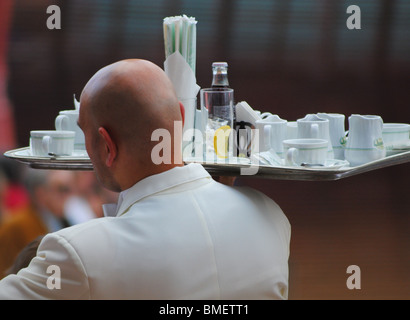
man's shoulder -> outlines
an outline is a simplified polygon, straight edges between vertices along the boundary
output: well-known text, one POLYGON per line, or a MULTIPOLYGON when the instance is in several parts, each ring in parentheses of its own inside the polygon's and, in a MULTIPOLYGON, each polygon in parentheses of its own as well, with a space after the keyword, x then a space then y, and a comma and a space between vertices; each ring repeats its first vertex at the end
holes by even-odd
POLYGON ((228 186, 216 181, 214 181, 206 186, 207 190, 200 189, 197 194, 199 198, 205 198, 212 201, 214 203, 226 203, 235 204, 241 207, 245 207, 249 210, 256 210, 281 211, 281 210, 278 204, 266 194, 258 190, 248 186, 228 186))
POLYGON ((93 237, 101 230, 111 229, 107 226, 115 222, 115 217, 102 217, 100 218, 96 218, 89 221, 77 224, 60 230, 53 233, 54 235, 59 236, 65 238, 68 242, 75 238, 78 238, 82 236, 89 238, 93 237))
POLYGON ((248 186, 228 186, 221 183, 215 182, 215 185, 211 187, 216 192, 220 192, 227 195, 230 194, 233 196, 237 196, 241 197, 255 199, 253 198, 260 199, 264 199, 272 201, 274 201, 270 198, 264 193, 258 190, 248 186))

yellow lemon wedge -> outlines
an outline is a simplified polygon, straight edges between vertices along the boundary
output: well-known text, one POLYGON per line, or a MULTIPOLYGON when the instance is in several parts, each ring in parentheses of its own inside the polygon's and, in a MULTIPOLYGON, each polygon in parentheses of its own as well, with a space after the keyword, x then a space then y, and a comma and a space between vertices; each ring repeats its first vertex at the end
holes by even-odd
POLYGON ((228 158, 228 144, 229 136, 231 132, 231 127, 227 125, 223 126, 222 126, 215 131, 214 136, 214 149, 217 156, 218 157, 224 159, 228 158))

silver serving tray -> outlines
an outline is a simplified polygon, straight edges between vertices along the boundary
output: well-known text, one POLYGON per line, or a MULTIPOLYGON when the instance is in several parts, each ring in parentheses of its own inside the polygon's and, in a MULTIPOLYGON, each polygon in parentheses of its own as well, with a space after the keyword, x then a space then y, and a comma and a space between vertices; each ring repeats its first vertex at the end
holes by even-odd
POLYGON ((11 159, 13 159, 28 165, 33 168, 40 169, 49 169, 72 170, 80 170, 84 171, 89 170, 93 170, 93 166, 88 155, 85 150, 75 150, 72 156, 46 156, 42 157, 36 156, 31 155, 30 146, 22 148, 11 150, 4 153, 5 156, 11 159))
MULTIPOLYGON (((213 163, 200 161, 193 159, 185 161, 185 163, 191 163, 193 162, 202 164, 207 171, 212 175, 219 176, 237 176, 284 180, 317 181, 329 181, 336 180, 387 167, 410 162, 410 150, 398 150, 398 151, 382 159, 374 161, 358 166, 352 167, 343 163, 333 163, 324 167, 296 167, 276 166, 258 165, 247 163, 240 161, 236 163, 213 163)), ((85 151, 75 151, 73 156, 59 156, 40 157, 30 156, 30 147, 25 147, 5 152, 5 156, 28 165, 33 168, 40 169, 79 170, 84 171, 93 170, 93 166, 88 156, 85 151)))

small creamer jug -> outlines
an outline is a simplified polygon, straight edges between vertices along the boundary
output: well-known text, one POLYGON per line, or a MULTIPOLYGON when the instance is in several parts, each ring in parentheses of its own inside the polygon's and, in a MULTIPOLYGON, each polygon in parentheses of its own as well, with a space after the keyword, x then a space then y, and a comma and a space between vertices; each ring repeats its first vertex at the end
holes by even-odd
POLYGON ((381 117, 376 115, 366 115, 352 114, 349 118, 349 130, 347 140, 345 146, 345 159, 349 162, 351 166, 355 166, 363 164, 383 158, 386 156, 386 151, 383 142, 382 134, 383 126, 383 121, 381 117))

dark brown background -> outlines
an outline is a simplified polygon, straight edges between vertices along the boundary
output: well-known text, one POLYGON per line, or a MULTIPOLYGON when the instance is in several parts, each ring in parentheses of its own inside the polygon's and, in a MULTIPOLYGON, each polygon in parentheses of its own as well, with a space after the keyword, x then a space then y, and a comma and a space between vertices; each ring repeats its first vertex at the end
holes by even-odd
MULTIPOLYGON (((295 120, 313 112, 339 112, 348 116, 353 113, 379 115, 387 122, 410 122, 410 4, 407 0, 337 1, 295 0, 291 1, 234 0, 157 0, 149 1, 103 0, 53 0, 15 0, 9 48, 9 95, 14 107, 18 146, 28 146, 29 131, 33 129, 53 129, 55 117, 59 110, 73 107, 73 94, 79 95, 87 80, 100 68, 109 63, 126 58, 146 58, 163 67, 164 55, 162 19, 167 16, 185 14, 197 18, 197 81, 202 88, 211 85, 211 61, 224 60, 229 62, 229 78, 237 101, 246 100, 253 108, 274 113, 287 120, 295 120), (59 4, 62 14, 62 30, 48 30, 46 9, 49 4, 59 4), (362 30, 348 30, 346 26, 347 8, 351 3, 361 7, 362 30)), ((238 178, 238 184, 253 186, 271 196, 283 209, 292 224, 290 267, 290 299, 410 299, 410 163, 333 182, 301 182, 238 178), (348 265, 358 265, 361 269, 361 290, 349 290, 346 286, 348 265)))

